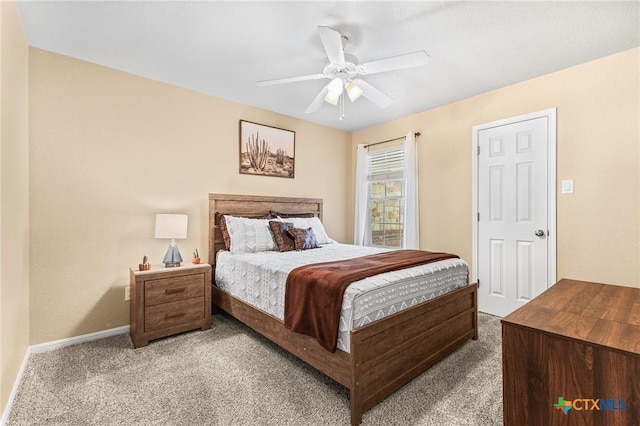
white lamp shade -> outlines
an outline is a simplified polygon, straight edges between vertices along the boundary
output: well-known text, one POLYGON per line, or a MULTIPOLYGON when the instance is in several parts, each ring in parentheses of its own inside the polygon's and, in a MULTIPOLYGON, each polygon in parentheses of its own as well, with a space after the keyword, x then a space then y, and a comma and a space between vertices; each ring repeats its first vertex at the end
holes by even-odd
POLYGON ((363 93, 363 90, 353 82, 349 82, 346 86, 346 90, 349 97, 352 102, 356 101, 363 93))
POLYGON ((342 93, 343 89, 343 82, 340 77, 336 77, 331 81, 327 87, 327 94, 324 99, 328 103, 333 104, 331 105, 336 105, 342 93))
POLYGON ((155 229, 155 238, 174 239, 183 239, 187 238, 187 231, 188 215, 180 214, 156 214, 155 229))
POLYGON ((343 87, 343 82, 341 78, 340 77, 336 77, 329 83, 328 88, 328 92, 335 95, 339 95, 342 93, 343 87))
POLYGON ((330 92, 328 92, 324 99, 325 101, 326 102, 333 105, 337 105, 337 104, 339 100, 340 94, 333 94, 330 92))

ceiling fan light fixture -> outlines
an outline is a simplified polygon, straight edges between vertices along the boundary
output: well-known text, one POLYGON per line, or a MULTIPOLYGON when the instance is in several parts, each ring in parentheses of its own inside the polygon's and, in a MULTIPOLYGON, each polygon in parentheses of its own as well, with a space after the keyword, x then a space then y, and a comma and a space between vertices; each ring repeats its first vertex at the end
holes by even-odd
POLYGON ((358 85, 351 81, 345 86, 345 87, 350 100, 353 102, 357 100, 363 93, 363 91, 358 85))
POLYGON ((343 90, 343 82, 340 77, 336 77, 331 81, 327 87, 328 92, 324 99, 328 103, 333 105, 337 105, 338 101, 343 90))
POLYGON ((330 92, 328 92, 324 99, 325 101, 326 102, 332 105, 337 105, 339 98, 340 98, 340 94, 337 94, 337 95, 330 92))

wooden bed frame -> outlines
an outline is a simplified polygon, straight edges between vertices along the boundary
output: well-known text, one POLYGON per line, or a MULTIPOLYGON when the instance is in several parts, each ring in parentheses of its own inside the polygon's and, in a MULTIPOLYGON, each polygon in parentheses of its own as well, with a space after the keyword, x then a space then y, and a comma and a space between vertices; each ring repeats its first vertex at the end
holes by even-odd
MULTIPOLYGON (((293 332, 285 328, 282 321, 246 303, 217 288, 213 277, 212 296, 213 304, 325 374, 350 390, 351 422, 353 426, 361 424, 363 413, 400 388, 456 349, 469 339, 478 339, 477 305, 477 285, 473 284, 366 325, 351 332, 350 354, 338 349, 334 354, 320 346, 313 338, 293 332)), ((307 213, 312 212, 322 219, 323 199, 219 194, 209 194, 209 262, 215 270, 216 253, 225 247, 219 227, 219 215, 226 214, 248 217, 263 217, 271 211, 295 213, 307 213)))

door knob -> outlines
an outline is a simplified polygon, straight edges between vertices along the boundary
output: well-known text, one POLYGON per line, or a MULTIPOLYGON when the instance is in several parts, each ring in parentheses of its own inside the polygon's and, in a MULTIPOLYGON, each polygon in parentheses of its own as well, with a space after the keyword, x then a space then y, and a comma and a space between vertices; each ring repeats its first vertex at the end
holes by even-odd
POLYGON ((535 235, 539 237, 543 237, 545 234, 545 232, 541 229, 539 229, 535 231, 535 235))

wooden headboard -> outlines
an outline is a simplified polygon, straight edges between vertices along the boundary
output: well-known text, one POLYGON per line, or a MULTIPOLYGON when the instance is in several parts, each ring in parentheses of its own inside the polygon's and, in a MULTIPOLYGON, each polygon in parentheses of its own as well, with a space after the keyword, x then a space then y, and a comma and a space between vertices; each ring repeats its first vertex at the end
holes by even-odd
MULTIPOLYGON (((271 211, 286 213, 313 213, 322 221, 323 200, 319 198, 282 197, 226 194, 209 194, 209 255, 208 260, 215 272, 215 261, 217 252, 225 248, 219 224, 221 215, 230 215, 254 218, 263 218, 271 211)), ((212 279, 216 274, 212 274, 212 279)))

